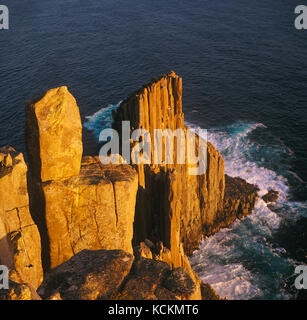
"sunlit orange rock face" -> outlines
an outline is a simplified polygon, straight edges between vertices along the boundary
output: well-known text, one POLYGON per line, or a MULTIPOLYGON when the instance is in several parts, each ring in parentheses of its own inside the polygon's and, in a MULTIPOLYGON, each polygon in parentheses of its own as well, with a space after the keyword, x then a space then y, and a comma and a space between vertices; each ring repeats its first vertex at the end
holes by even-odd
POLYGON ((80 170, 83 147, 82 142, 82 127, 79 109, 74 98, 65 86, 58 88, 49 90, 41 99, 27 102, 26 109, 26 136, 28 156, 32 175, 42 182, 52 180, 56 180, 78 175, 80 170))
POLYGON ((31 211, 40 229, 43 240, 43 256, 44 268, 47 270, 64 262, 83 249, 121 249, 132 253, 133 226, 138 179, 137 172, 129 165, 119 165, 103 166, 98 158, 86 157, 81 160, 82 154, 82 129, 79 111, 75 100, 65 87, 49 90, 41 99, 26 103, 26 140, 29 159, 31 211))
POLYGON ((0 149, 0 265, 4 265, 9 268, 10 278, 18 283, 22 282, 31 283, 33 287, 37 288, 43 277, 43 273, 41 259, 41 242, 38 230, 31 217, 29 209, 29 201, 27 187, 27 168, 22 154, 17 152, 11 147, 4 147, 0 149))
MULTIPOLYGON (((200 239, 204 233, 209 232, 223 210, 223 202, 225 182, 224 171, 224 160, 212 144, 207 143, 207 169, 205 173, 200 175, 190 175, 188 170, 191 165, 188 161, 189 157, 187 143, 188 136, 186 132, 188 128, 184 124, 184 115, 182 111, 182 79, 172 72, 157 79, 153 79, 151 83, 145 86, 123 102, 114 114, 114 128, 120 131, 122 120, 129 120, 131 124, 131 129, 142 128, 150 132, 151 140, 151 159, 155 158, 154 135, 154 129, 168 129, 172 130, 181 129, 185 131, 185 164, 176 164, 177 150, 175 142, 173 153, 174 164, 167 164, 137 165, 139 177, 139 190, 137 204, 135 227, 135 241, 140 242, 147 238, 153 241, 161 240, 174 256, 172 261, 176 265, 180 265, 180 256, 176 257, 181 241, 186 252, 191 253, 198 245, 200 239)), ((196 141, 196 150, 198 150, 198 145, 201 138, 197 136, 196 141)), ((169 151, 164 148, 163 157, 169 151)))
MULTIPOLYGON (((26 103, 26 143, 28 155, 28 172, 22 156, 13 150, 0 150, 0 208, 0 263, 4 257, 9 257, 8 263, 15 267, 16 274, 22 274, 21 282, 29 281, 35 288, 40 283, 42 274, 41 261, 46 274, 61 265, 70 267, 77 254, 85 250, 122 250, 131 256, 135 254, 135 262, 141 269, 156 264, 157 260, 167 263, 174 272, 173 277, 179 279, 185 272, 194 284, 188 295, 181 295, 180 299, 220 298, 202 282, 191 268, 187 255, 197 248, 202 235, 209 235, 230 224, 236 219, 252 212, 256 197, 257 189, 243 180, 226 176, 225 188, 224 160, 213 145, 196 135, 194 151, 188 147, 192 139, 185 124, 182 109, 182 79, 173 72, 156 79, 131 95, 114 113, 113 127, 121 133, 122 121, 130 121, 131 129, 146 129, 150 133, 151 141, 150 155, 152 160, 158 155, 154 140, 155 129, 183 130, 184 144, 170 149, 162 146, 162 157, 172 156, 175 162, 168 164, 163 160, 158 164, 126 164, 122 153, 121 164, 104 165, 98 157, 82 156, 82 126, 77 102, 65 86, 50 90, 39 98, 26 103), (189 161, 196 149, 195 156, 208 160, 206 170, 198 175, 192 175, 190 170, 198 166, 189 161), (29 265, 34 264, 30 274, 25 267, 25 252, 30 253, 29 265), (178 150, 183 150, 184 164, 178 162, 178 150), (17 229, 23 237, 12 237, 17 229), (182 266, 185 271, 175 271, 182 266), (202 145, 206 145, 206 149, 198 149, 202 145), (11 184, 16 188, 9 192, 11 184), (12 252, 12 247, 19 249, 12 252)), ((132 275, 121 293, 133 297, 139 297, 139 277, 132 275)), ((163 297, 167 292, 165 287, 151 283, 150 292, 146 297, 163 297)), ((90 274, 95 271, 95 265, 91 265, 90 274)), ((89 292, 89 296, 97 298, 93 292, 89 292)), ((131 148, 137 143, 131 141, 131 148)))

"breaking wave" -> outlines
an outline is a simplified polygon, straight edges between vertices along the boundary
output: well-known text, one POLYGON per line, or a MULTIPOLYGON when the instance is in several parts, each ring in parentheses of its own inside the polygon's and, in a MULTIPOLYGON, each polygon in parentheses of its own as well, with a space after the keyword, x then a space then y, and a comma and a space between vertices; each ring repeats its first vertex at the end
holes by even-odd
MULTIPOLYGON (((234 177, 240 177, 258 186, 260 190, 253 214, 235 222, 232 226, 221 230, 214 235, 202 241, 199 248, 190 259, 191 265, 203 281, 211 284, 218 294, 229 299, 290 299, 292 295, 287 286, 287 281, 293 274, 296 261, 289 256, 284 248, 279 247, 274 238, 275 233, 285 220, 294 220, 301 216, 306 217, 306 203, 301 203, 290 201, 290 187, 289 180, 295 176, 291 171, 291 159, 294 155, 291 150, 282 143, 280 139, 273 137, 267 127, 260 123, 250 123, 239 121, 229 126, 216 128, 208 130, 208 140, 212 142, 222 155, 225 161, 225 173, 234 177), (260 198, 271 189, 277 190, 281 193, 275 205, 268 205, 260 198)), ((197 125, 187 124, 196 129, 197 125)))

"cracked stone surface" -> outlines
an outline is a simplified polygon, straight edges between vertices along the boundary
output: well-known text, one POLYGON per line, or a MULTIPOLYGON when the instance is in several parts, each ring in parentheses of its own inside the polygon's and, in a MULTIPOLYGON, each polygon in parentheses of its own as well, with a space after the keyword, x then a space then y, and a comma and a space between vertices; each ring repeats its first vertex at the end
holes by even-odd
POLYGON ((27 167, 24 161, 22 154, 17 152, 11 147, 4 147, 0 149, 0 246, 0 264, 6 265, 9 269, 11 279, 17 282, 27 282, 36 287, 41 283, 43 274, 42 270, 41 255, 41 244, 39 232, 30 214, 26 175, 27 171, 27 167))
POLYGON ((49 181, 42 184, 42 191, 45 203, 45 212, 46 222, 50 243, 50 268, 54 267, 67 260, 73 255, 84 249, 96 250, 101 249, 121 249, 132 253, 132 242, 135 204, 138 185, 137 172, 129 165, 102 165, 98 158, 86 157, 82 163, 80 175, 60 181, 49 181))

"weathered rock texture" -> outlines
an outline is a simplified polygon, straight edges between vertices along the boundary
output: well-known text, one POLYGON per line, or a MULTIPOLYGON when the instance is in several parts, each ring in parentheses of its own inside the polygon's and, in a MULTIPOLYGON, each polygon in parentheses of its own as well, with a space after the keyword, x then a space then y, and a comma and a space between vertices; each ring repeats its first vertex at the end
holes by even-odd
MULTIPOLYGON (((50 300, 99 300, 108 299, 121 300, 125 299, 140 300, 154 300, 159 299, 176 300, 180 300, 200 298, 196 289, 197 286, 183 268, 177 268, 172 271, 167 263, 150 259, 141 258, 135 261, 132 254, 119 250, 99 250, 95 251, 85 250, 80 252, 64 263, 49 271, 38 291, 41 297, 50 300)), ((208 291, 203 291, 208 298, 215 299, 219 298, 213 291, 204 286, 208 291)))
MULTIPOLYGON (((190 129, 184 125, 184 115, 182 111, 182 79, 172 72, 157 79, 153 79, 151 83, 134 93, 120 105, 119 109, 113 112, 114 123, 112 127, 121 133, 123 121, 130 121, 131 133, 136 129, 146 129, 150 134, 151 149, 150 150, 151 164, 136 164, 139 180, 134 229, 134 239, 135 251, 138 256, 149 257, 166 262, 173 268, 184 267, 196 285, 196 291, 194 296, 201 296, 204 292, 208 292, 208 287, 202 283, 192 269, 187 258, 186 254, 190 254, 198 247, 199 241, 203 235, 207 236, 232 223, 235 219, 251 213, 257 196, 255 187, 238 178, 233 179, 227 176, 228 186, 225 193, 225 179, 223 158, 210 142, 205 141, 196 134, 195 141, 196 157, 207 159, 207 166, 206 171, 198 175, 191 175, 189 170, 196 167, 190 161, 193 157, 193 149, 188 147, 191 141, 190 129), (167 133, 162 148, 162 158, 159 164, 153 164, 158 155, 155 143, 155 129, 169 130, 173 131, 179 129, 184 132, 184 143, 177 145, 178 139, 167 133), (167 147, 165 141, 170 137, 173 142, 174 149, 167 147), (179 150, 184 152, 184 165, 178 161, 180 157, 179 150), (167 155, 174 159, 173 163, 165 164, 167 155), (208 147, 204 150, 200 149, 201 144, 208 147), (150 246, 146 245, 146 241, 155 244, 150 246)), ((139 141, 130 141, 132 150, 139 141)), ((124 149, 121 154, 125 157, 124 149)))
POLYGON ((22 154, 17 152, 11 147, 0 148, 0 264, 6 265, 10 271, 10 278, 17 282, 26 282, 30 283, 36 288, 42 280, 43 273, 42 270, 41 255, 40 236, 37 227, 34 223, 30 214, 29 207, 29 201, 27 189, 27 167, 24 161, 22 154))
POLYGON ((267 203, 273 202, 277 201, 277 200, 279 196, 279 192, 271 189, 263 196, 262 195, 262 199, 267 203))
POLYGON ((164 262, 145 258, 141 258, 134 263, 131 271, 122 287, 115 298, 129 300, 185 300, 202 299, 197 290, 197 286, 185 270, 184 268, 176 268, 171 270, 169 265, 164 262))
POLYGON ((29 159, 29 178, 31 206, 31 211, 40 229, 42 239, 44 270, 52 268, 64 262, 83 249, 122 249, 132 253, 133 224, 134 220, 136 196, 138 185, 138 177, 135 169, 128 165, 102 165, 97 157, 84 157, 81 164, 82 144, 81 123, 78 109, 74 99, 65 87, 49 90, 42 99, 26 105, 26 115, 27 149, 30 154, 29 159))
MULTIPOLYGON (((184 124, 184 115, 182 111, 182 79, 173 72, 158 79, 154 79, 151 83, 135 93, 121 104, 119 108, 114 114, 114 128, 121 132, 122 121, 130 120, 132 130, 138 128, 149 130, 151 137, 151 158, 154 159, 156 150, 154 148, 154 129, 168 129, 172 130, 181 129, 185 132, 184 156, 186 165, 177 163, 177 148, 174 142, 174 164, 145 165, 141 164, 137 166, 139 178, 139 189, 137 202, 134 235, 134 243, 137 244, 147 238, 155 242, 161 240, 170 251, 173 256, 172 260, 175 267, 180 267, 178 252, 179 245, 182 242, 187 253, 191 253, 196 248, 203 233, 212 228, 219 212, 223 211, 224 181, 224 162, 221 156, 209 142, 207 146, 207 171, 201 175, 190 175, 188 171, 191 166, 188 160, 190 156, 187 146, 188 137, 187 132, 188 128, 184 124)), ((196 140, 196 151, 201 139, 197 135, 196 140)), ((169 151, 164 147, 164 155, 169 151)))
POLYGON ((0 292, 0 300, 42 300, 40 296, 36 293, 35 289, 29 284, 21 283, 17 283, 13 281, 9 280, 9 289, 1 289, 0 292))
POLYGON ((67 260, 72 256, 85 248, 93 250, 102 249, 121 249, 132 253, 133 226, 136 196, 138 183, 137 174, 133 168, 127 165, 102 165, 97 158, 86 157, 83 162, 79 176, 73 177, 60 181, 49 181, 41 184, 45 207, 46 222, 50 244, 50 267, 53 267, 67 260))
POLYGON ((247 183, 244 179, 237 177, 234 178, 227 175, 225 175, 225 186, 224 205, 224 209, 222 213, 216 219, 209 235, 219 230, 224 227, 227 227, 231 224, 237 219, 240 219, 252 213, 255 203, 258 198, 258 194, 259 188, 253 184, 247 183))
POLYGON ((46 276, 38 291, 39 295, 45 299, 52 299, 55 297, 65 300, 97 300, 108 299, 117 293, 119 287, 130 271, 134 259, 132 254, 119 250, 96 250, 98 251, 83 250, 64 263, 51 270, 46 276))
POLYGON ((74 97, 69 92, 66 86, 50 90, 41 98, 26 102, 26 130, 27 152, 32 175, 38 180, 43 181, 56 180, 78 175, 80 170, 82 154, 82 128, 80 114, 74 97))

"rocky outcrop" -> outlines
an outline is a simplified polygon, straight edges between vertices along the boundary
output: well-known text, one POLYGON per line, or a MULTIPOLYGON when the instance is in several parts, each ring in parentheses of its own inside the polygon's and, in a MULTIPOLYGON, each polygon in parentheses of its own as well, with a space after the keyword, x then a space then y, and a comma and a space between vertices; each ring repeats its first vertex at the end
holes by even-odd
POLYGON ((271 189, 263 196, 262 195, 262 199, 267 203, 274 202, 276 202, 279 196, 279 192, 271 189))
POLYGON ((134 259, 132 254, 119 250, 96 250, 98 251, 83 250, 64 263, 51 270, 46 276, 42 284, 38 290, 39 295, 45 299, 52 299, 55 297, 65 300, 98 300, 109 299, 117 293, 119 287, 130 271, 134 259))
POLYGON ((27 149, 30 154, 29 159, 29 188, 31 203, 31 211, 40 229, 42 239, 44 270, 52 268, 66 261, 76 254, 84 249, 96 250, 101 249, 122 249, 132 253, 133 224, 134 220, 136 196, 138 185, 138 177, 136 172, 130 165, 102 165, 97 157, 84 157, 81 164, 82 149, 81 124, 79 112, 75 101, 65 86, 47 92, 42 99, 26 104, 26 137, 27 149))
MULTIPOLYGON (((207 150, 197 156, 207 158, 207 169, 204 174, 196 175, 189 175, 189 169, 193 166, 190 162, 191 156, 191 151, 188 147, 189 136, 188 129, 184 124, 184 115, 182 111, 182 79, 172 72, 167 75, 152 80, 152 82, 130 96, 127 100, 123 101, 118 110, 113 114, 114 120, 113 126, 117 131, 121 132, 122 121, 130 121, 131 131, 139 127, 149 131, 151 139, 151 159, 155 158, 156 153, 154 141, 154 129, 168 129, 173 130, 180 129, 184 131, 184 145, 175 145, 172 154, 175 164, 167 164, 163 161, 159 164, 137 164, 139 179, 139 188, 137 202, 134 232, 134 243, 137 244, 147 238, 155 242, 161 240, 173 255, 177 255, 179 246, 182 241, 186 253, 191 253, 197 246, 202 235, 213 226, 217 216, 223 209, 224 184, 224 162, 221 156, 210 143, 204 142, 201 137, 196 137, 196 150, 198 150, 200 143, 207 144, 207 150), (184 154, 185 164, 179 164, 177 150, 182 147, 184 154)), ((163 158, 169 152, 168 148, 163 147, 163 158)), ((176 268, 180 266, 175 263, 176 268)))
MULTIPOLYGON (((134 261, 134 256, 121 250, 99 250, 95 251, 85 250, 74 256, 66 262, 49 271, 38 291, 41 297, 50 300, 101 300, 106 299, 123 300, 182 300, 198 298, 195 283, 182 267, 171 270, 170 266, 164 262, 151 259, 140 258, 134 261)), ((212 291, 208 295, 209 289, 206 293, 209 298, 217 298, 212 291)))
POLYGON ((57 180, 74 176, 79 174, 83 149, 82 144, 82 128, 80 114, 74 97, 69 92, 66 86, 48 90, 44 96, 26 103, 26 143, 31 175, 39 181, 57 180))
MULTIPOLYGON (((184 125, 184 115, 182 111, 182 79, 173 72, 161 76, 132 94, 129 98, 122 102, 118 110, 113 112, 114 121, 113 126, 122 136, 122 121, 130 121, 131 133, 136 129, 145 130, 150 133, 141 140, 150 138, 150 163, 136 164, 139 178, 139 186, 137 198, 134 228, 134 243, 137 255, 147 257, 166 262, 174 269, 183 267, 196 285, 196 296, 202 296, 205 291, 207 295, 210 286, 203 284, 192 269, 186 255, 190 255, 198 246, 201 238, 212 234, 222 228, 230 225, 235 219, 251 213, 257 198, 257 188, 239 178, 224 177, 224 160, 211 143, 196 135, 195 140, 196 157, 200 159, 206 159, 206 170, 196 175, 192 175, 190 169, 195 167, 191 160, 195 151, 188 147, 193 143, 189 128, 184 125), (162 157, 159 162, 155 162, 159 154, 156 143, 155 129, 163 129, 164 141, 162 145, 162 157), (183 132, 184 143, 178 143, 179 137, 174 138, 173 134, 175 130, 183 132), (167 147, 167 139, 173 143, 173 148, 167 147), (173 163, 165 161, 169 158, 173 159, 173 163), (200 149, 204 144, 207 149, 200 149), (182 157, 183 152, 184 165, 181 161, 182 157), (153 244, 147 246, 146 241, 153 244)), ((139 141, 130 141, 132 151, 139 141)), ((121 153, 125 158, 125 150, 121 149, 121 153)), ((122 138, 121 145, 126 143, 122 138)))
POLYGON ((171 270, 169 265, 164 262, 145 258, 141 258, 134 263, 131 271, 122 287, 119 291, 116 297, 117 299, 134 300, 186 300, 199 299, 196 285, 186 271, 182 268, 176 268, 171 270))
POLYGON ((137 175, 134 169, 127 165, 102 165, 98 158, 86 157, 83 161, 79 176, 59 181, 50 181, 42 183, 41 187, 45 206, 45 214, 50 246, 50 268, 55 267, 85 248, 90 250, 105 249, 121 249, 132 253, 133 226, 136 195, 138 183, 137 175))
POLYGON ((27 189, 27 168, 22 154, 17 152, 11 147, 4 147, 0 149, 0 263, 8 267, 10 272, 10 278, 17 282, 26 282, 30 283, 35 287, 39 286, 43 276, 41 258, 40 236, 37 227, 34 223, 30 214, 29 207, 29 201, 27 189))
MULTIPOLYGON (((11 181, 18 190, 12 198, 3 191, 0 197, 10 197, 4 208, 0 201, 0 234, 5 235, 0 243, 0 259, 10 257, 16 274, 28 274, 19 266, 26 261, 21 253, 33 251, 33 257, 29 255, 27 267, 32 270, 32 260, 36 263, 34 252, 39 246, 40 240, 36 228, 37 224, 41 235, 43 265, 46 277, 39 291, 43 298, 48 299, 220 299, 208 284, 203 284, 192 269, 186 254, 192 253, 202 236, 211 234, 220 228, 251 212, 257 196, 255 187, 238 178, 227 177, 225 190, 224 160, 213 145, 196 135, 195 144, 189 128, 184 125, 184 116, 182 112, 182 79, 173 72, 153 81, 123 102, 114 114, 114 127, 120 134, 122 121, 130 120, 131 131, 138 128, 148 130, 152 139, 150 157, 155 160, 158 154, 154 141, 155 129, 181 130, 184 138, 184 144, 174 144, 174 148, 162 147, 162 158, 155 164, 125 165, 125 154, 121 151, 123 158, 120 165, 103 165, 97 157, 82 157, 82 126, 76 101, 65 87, 49 90, 45 95, 26 104, 26 141, 29 163, 28 181, 29 203, 19 195, 27 195, 26 188, 26 166, 20 156, 9 152, 0 154, 0 187, 8 188, 7 176, 12 175, 11 181), (190 172, 200 165, 191 161, 194 157, 207 160, 206 170, 195 175, 190 172), (24 163, 23 181, 11 174, 20 163, 24 163), (166 157, 173 157, 174 163, 166 163, 166 157), (26 231, 32 228, 31 237, 26 231), (29 250, 31 241, 36 243, 29 250), (29 208, 36 226, 30 216, 29 208), (1 254, 1 250, 10 254, 1 254), (10 219, 5 218, 10 213, 10 219)), ((165 141, 169 138, 178 143, 170 131, 164 131, 165 141)), ((37 288, 37 274, 34 280, 28 279, 37 288)), ((133 147, 138 143, 131 140, 127 142, 133 147)), ((20 282, 28 280, 23 277, 20 282)))
POLYGON ((29 284, 23 283, 17 283, 13 281, 9 280, 9 289, 1 289, 0 292, 0 300, 42 300, 40 296, 36 293, 35 289, 29 284))
POLYGON ((216 232, 222 228, 227 227, 233 223, 236 219, 240 219, 252 213, 255 203, 258 198, 258 194, 259 188, 253 184, 247 183, 244 179, 237 177, 234 178, 227 175, 225 175, 225 184, 224 205, 223 210, 216 218, 211 229, 210 229, 206 235, 208 236, 216 232))

